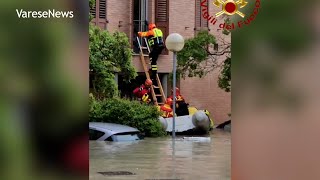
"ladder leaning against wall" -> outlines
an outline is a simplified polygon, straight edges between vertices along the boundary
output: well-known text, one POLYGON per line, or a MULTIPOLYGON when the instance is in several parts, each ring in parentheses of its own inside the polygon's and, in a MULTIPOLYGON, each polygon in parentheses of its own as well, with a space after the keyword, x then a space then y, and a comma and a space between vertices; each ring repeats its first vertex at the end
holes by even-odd
MULTIPOLYGON (((157 105, 162 105, 165 103, 166 99, 166 98, 158 73, 156 75, 157 86, 151 86, 151 91, 152 99, 154 103, 154 105, 159 106, 157 105)), ((141 63, 145 72, 146 78, 149 79, 150 79, 149 69, 147 65, 148 64, 150 64, 150 60, 149 63, 146 63, 146 58, 149 59, 150 48, 149 47, 146 38, 142 38, 145 42, 146 43, 146 47, 142 47, 142 44, 139 37, 137 37, 137 41, 139 46, 140 53, 140 57, 141 63), (147 50, 148 54, 144 54, 143 50, 147 50)))

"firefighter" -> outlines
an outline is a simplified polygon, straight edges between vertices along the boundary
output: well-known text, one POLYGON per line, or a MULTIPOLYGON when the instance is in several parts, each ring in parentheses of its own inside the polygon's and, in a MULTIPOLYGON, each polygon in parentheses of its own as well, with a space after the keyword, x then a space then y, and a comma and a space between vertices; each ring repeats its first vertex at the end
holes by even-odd
POLYGON ((204 110, 205 113, 208 117, 210 121, 210 130, 212 130, 214 126, 214 122, 212 118, 210 118, 210 112, 208 110, 204 110))
POLYGON ((150 79, 146 79, 145 83, 141 85, 142 86, 136 88, 133 92, 134 95, 139 98, 142 102, 149 103, 151 102, 150 96, 151 90, 152 81, 150 79))
POLYGON ((152 23, 148 25, 149 31, 145 32, 138 32, 138 35, 141 37, 147 37, 149 46, 152 49, 149 55, 149 56, 151 63, 151 78, 153 82, 154 85, 156 85, 156 76, 158 68, 157 65, 157 61, 159 56, 164 48, 163 32, 159 29, 157 28, 155 24, 152 23))
MULTIPOLYGON (((176 88, 176 112, 177 116, 180 116, 189 115, 188 105, 190 105, 185 102, 185 100, 181 94, 179 88, 176 88)), ((168 97, 172 99, 173 99, 173 91, 172 89, 172 95, 168 97)))
MULTIPOLYGON (((183 97, 180 92, 180 89, 178 88, 176 88, 176 102, 185 101, 183 97)), ((168 97, 172 99, 173 99, 173 90, 171 90, 171 96, 168 97)))
POLYGON ((167 98, 166 103, 160 107, 160 108, 163 113, 162 117, 166 118, 173 117, 173 111, 171 107, 172 105, 172 100, 171 98, 167 98))

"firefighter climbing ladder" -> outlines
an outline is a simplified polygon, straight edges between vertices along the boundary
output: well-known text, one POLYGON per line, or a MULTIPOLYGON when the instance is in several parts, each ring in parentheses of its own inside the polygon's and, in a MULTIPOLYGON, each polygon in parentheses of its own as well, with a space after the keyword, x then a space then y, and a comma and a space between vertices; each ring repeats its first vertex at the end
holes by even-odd
MULTIPOLYGON (((156 74, 156 78, 157 84, 159 86, 153 87, 155 86, 151 86, 151 92, 153 101, 156 106, 158 105, 162 105, 165 103, 166 97, 164 93, 162 85, 158 74, 156 74), (160 102, 159 100, 160 98, 160 102)), ((147 47, 142 47, 139 37, 137 37, 137 41, 139 46, 140 52, 140 57, 141 63, 145 72, 146 78, 150 80, 150 76, 145 57, 149 57, 149 55, 148 54, 144 54, 143 51, 145 48, 150 54, 150 49, 148 45, 147 40, 146 38, 143 38, 145 42, 147 47)))

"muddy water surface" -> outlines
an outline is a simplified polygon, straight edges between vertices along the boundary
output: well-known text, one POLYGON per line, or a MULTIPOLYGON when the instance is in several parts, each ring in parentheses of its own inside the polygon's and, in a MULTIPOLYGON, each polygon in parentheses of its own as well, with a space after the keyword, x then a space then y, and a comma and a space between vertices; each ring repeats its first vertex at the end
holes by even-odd
POLYGON ((141 180, 148 179, 156 179, 211 180, 229 180, 231 172, 231 134, 228 132, 214 130, 208 137, 203 139, 191 138, 183 139, 183 136, 178 136, 174 144, 170 136, 163 138, 147 138, 141 141, 120 143, 110 142, 102 142, 90 141, 90 179, 130 180, 135 179, 141 180), (98 172, 107 172, 107 174, 100 173, 98 172))

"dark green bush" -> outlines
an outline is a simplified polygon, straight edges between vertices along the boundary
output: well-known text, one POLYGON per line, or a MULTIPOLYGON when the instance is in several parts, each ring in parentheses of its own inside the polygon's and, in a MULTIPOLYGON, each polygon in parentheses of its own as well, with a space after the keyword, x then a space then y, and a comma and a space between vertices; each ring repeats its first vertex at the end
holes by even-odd
POLYGON ((158 120, 159 115, 160 115, 156 107, 148 105, 144 105, 137 101, 130 101, 125 99, 115 98, 108 99, 102 100, 96 100, 91 95, 90 99, 89 122, 105 122, 121 124, 130 126, 138 129, 146 134, 146 136, 156 137, 157 136, 162 136, 167 133, 162 129, 162 126, 158 120))

